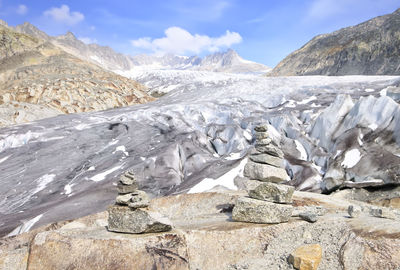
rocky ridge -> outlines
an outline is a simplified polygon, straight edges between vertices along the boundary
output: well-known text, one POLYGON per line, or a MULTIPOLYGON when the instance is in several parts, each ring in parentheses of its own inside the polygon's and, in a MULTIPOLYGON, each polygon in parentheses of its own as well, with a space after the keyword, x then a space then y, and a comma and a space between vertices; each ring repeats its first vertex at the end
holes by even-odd
POLYGON ((0 64, 0 125, 7 125, 35 120, 60 114, 101 110, 147 102, 154 99, 145 93, 145 87, 134 81, 104 70, 97 66, 81 60, 67 53, 61 49, 44 40, 24 34, 19 33, 6 26, 0 26, 0 33, 2 40, 0 64))
POLYGON ((400 41, 400 8, 391 14, 374 18, 358 25, 341 29, 333 33, 316 36, 309 42, 299 49, 292 53, 280 62, 268 75, 273 76, 323 75, 400 75, 400 60, 399 55, 400 41))
POLYGON ((121 269, 147 269, 151 268, 164 269, 214 269, 217 264, 219 269, 235 270, 240 269, 257 270, 268 265, 268 269, 318 269, 322 270, 345 269, 397 269, 400 265, 399 244, 399 221, 362 215, 353 219, 348 218, 346 210, 350 204, 361 205, 357 202, 334 198, 326 195, 295 191, 293 197, 293 208, 322 207, 328 211, 315 223, 309 223, 292 216, 289 222, 271 225, 250 223, 232 222, 230 212, 225 206, 235 203, 238 197, 243 196, 245 191, 232 192, 185 194, 154 199, 150 202, 149 209, 155 209, 173 221, 175 228, 168 232, 135 235, 110 232, 106 229, 108 214, 104 212, 71 221, 57 223, 14 237, 0 239, 0 267, 7 269, 64 269, 69 268, 92 269, 116 268, 121 269), (68 248, 68 256, 64 253, 68 248))

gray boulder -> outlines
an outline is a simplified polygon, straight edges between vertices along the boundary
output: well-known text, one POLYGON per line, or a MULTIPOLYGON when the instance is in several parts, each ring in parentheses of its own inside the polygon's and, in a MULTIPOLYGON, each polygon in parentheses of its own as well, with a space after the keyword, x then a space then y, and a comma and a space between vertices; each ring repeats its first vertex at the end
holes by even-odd
POLYGON ((237 187, 238 189, 247 191, 255 188, 259 185, 265 182, 263 182, 256 180, 250 180, 249 178, 245 177, 236 176, 234 179, 234 183, 237 187))
POLYGON ((135 183, 134 183, 131 185, 125 185, 120 182, 119 182, 117 186, 118 193, 121 194, 126 194, 135 192, 138 188, 138 185, 135 183))
POLYGON ((120 177, 120 182, 124 185, 131 185, 136 184, 136 180, 133 174, 127 173, 126 173, 120 177))
POLYGON ((129 202, 128 206, 135 209, 138 208, 143 208, 149 206, 150 202, 148 195, 147 196, 146 192, 139 190, 138 190, 131 194, 130 204, 129 202))
POLYGON ((299 214, 299 217, 304 220, 311 223, 315 223, 316 222, 318 218, 316 214, 311 212, 304 212, 299 214))
POLYGON ((292 203, 292 198, 294 190, 294 187, 285 185, 281 185, 267 182, 257 185, 256 187, 249 190, 248 191, 249 196, 252 198, 266 201, 278 203, 285 203, 287 204, 292 203))
POLYGON ((245 165, 244 172, 244 176, 250 178, 248 179, 258 180, 266 182, 271 182, 278 183, 290 180, 290 179, 285 169, 279 168, 266 164, 261 164, 250 161, 245 165))
POLYGON ((268 125, 266 124, 262 124, 257 126, 253 129, 257 132, 267 132, 268 130, 268 125))
POLYGON ((232 219, 236 221, 244 222, 259 223, 270 224, 287 222, 291 216, 293 209, 292 205, 280 204, 276 204, 269 202, 259 200, 245 197, 241 197, 243 198, 239 198, 236 204, 233 209, 232 215, 232 219))
POLYGON ((139 209, 133 210, 128 207, 115 205, 109 208, 108 211, 109 215, 108 220, 108 231, 118 232, 138 234, 143 233, 150 233, 170 231, 172 228, 172 224, 169 219, 163 216, 159 213, 150 211, 149 210, 139 209))
POLYGON ((251 155, 249 156, 250 160, 255 161, 253 162, 267 164, 280 168, 283 168, 284 166, 283 159, 278 157, 273 156, 266 154, 259 153, 261 154, 257 154, 251 155))
POLYGON ((255 132, 256 141, 257 140, 261 140, 269 138, 269 136, 267 132, 255 132))
POLYGON ((268 145, 272 143, 272 139, 270 138, 264 138, 266 139, 257 140, 257 145, 268 145))
POLYGON ((270 155, 278 157, 283 158, 284 155, 282 151, 278 148, 271 144, 267 145, 261 144, 256 144, 255 147, 256 150, 261 153, 265 153, 270 155))
POLYGON ((127 194, 120 195, 116 197, 116 203, 120 205, 128 205, 130 203, 132 196, 133 195, 129 193, 127 194))
POLYGON ((359 216, 362 212, 362 208, 360 206, 350 205, 348 207, 348 213, 351 218, 355 218, 359 216))

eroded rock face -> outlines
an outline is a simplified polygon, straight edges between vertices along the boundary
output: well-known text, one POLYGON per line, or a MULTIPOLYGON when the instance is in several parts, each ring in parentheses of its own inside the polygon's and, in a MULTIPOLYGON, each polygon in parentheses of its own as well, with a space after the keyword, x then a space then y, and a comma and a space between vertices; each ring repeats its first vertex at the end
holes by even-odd
POLYGON ((145 93, 146 88, 135 81, 105 70, 96 65, 81 60, 69 54, 60 48, 40 38, 16 32, 12 28, 0 26, 0 36, 4 43, 1 49, 0 86, 1 91, 0 106, 0 126, 23 123, 57 115, 102 110, 136 104, 145 103, 154 99, 145 93))
POLYGON ((398 38, 400 26, 400 8, 391 14, 380 16, 358 25, 342 29, 329 34, 320 35, 315 37, 301 48, 292 53, 279 63, 269 75, 276 76, 315 75, 347 75, 400 74, 399 64, 400 64, 399 54, 400 42, 398 38))
POLYGON ((278 223, 287 222, 291 216, 293 209, 292 205, 276 204, 260 200, 249 198, 243 197, 239 198, 233 209, 232 215, 232 219, 236 221, 271 224, 278 223))
POLYGON ((169 219, 156 212, 151 211, 144 209, 139 209, 133 210, 127 207, 114 205, 110 207, 108 211, 109 212, 108 225, 108 230, 116 232, 132 233, 136 234, 143 233, 150 233, 168 231, 172 229, 172 225, 169 219))

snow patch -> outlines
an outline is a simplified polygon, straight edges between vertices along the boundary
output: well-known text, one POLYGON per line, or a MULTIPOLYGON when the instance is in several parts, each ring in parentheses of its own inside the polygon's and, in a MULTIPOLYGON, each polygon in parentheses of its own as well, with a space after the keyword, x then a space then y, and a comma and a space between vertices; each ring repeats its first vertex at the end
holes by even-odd
POLYGON ((307 160, 308 156, 306 151, 304 147, 298 140, 294 140, 296 145, 296 149, 300 152, 300 159, 305 160, 307 160))
POLYGON ((22 134, 18 134, 14 135, 14 134, 8 136, 1 140, 0 141, 0 152, 8 148, 12 148, 19 147, 28 143, 31 139, 36 139, 42 134, 38 133, 33 133, 30 131, 26 132, 28 133, 22 134))
POLYGON ((246 164, 248 160, 246 159, 241 160, 240 164, 220 177, 216 179, 208 178, 206 178, 196 185, 191 188, 188 192, 189 193, 199 193, 204 192, 213 188, 216 186, 223 186, 229 189, 233 190, 237 190, 237 188, 235 184, 234 183, 234 177, 243 175, 243 171, 246 164))
POLYGON ((121 168, 123 166, 121 165, 116 167, 115 167, 104 172, 96 175, 90 178, 90 180, 97 182, 104 180, 107 175, 110 174, 115 171, 121 168))
POLYGON ((363 137, 361 133, 357 138, 359 145, 362 146, 363 144, 362 139, 363 137))
POLYGON ((347 152, 346 151, 345 157, 342 163, 341 164, 342 167, 347 168, 351 168, 355 166, 360 160, 361 158, 361 154, 359 150, 357 149, 353 149, 347 152))
POLYGON ((35 182, 39 185, 33 190, 33 194, 41 191, 46 188, 47 184, 48 184, 53 181, 56 175, 54 174, 46 174, 35 180, 35 182))
POLYGON ((68 198, 71 194, 72 196, 71 192, 72 194, 72 188, 73 184, 68 184, 64 186, 65 195, 69 195, 68 198))
POLYGON ((296 103, 300 104, 306 104, 317 99, 317 98, 316 96, 312 96, 308 98, 298 102, 296 103))
POLYGON ((367 127, 374 131, 375 130, 377 129, 378 125, 375 123, 373 123, 371 124, 367 127))
POLYGON ((25 222, 21 225, 17 227, 11 232, 7 235, 7 237, 14 236, 23 233, 28 232, 32 227, 35 223, 36 223, 42 218, 43 214, 40 214, 34 218, 25 222))
POLYGON ((7 160, 11 155, 5 157, 1 159, 0 158, 0 163, 1 163, 7 160))
POLYGON ((115 151, 111 154, 115 154, 118 150, 119 151, 123 152, 126 156, 129 156, 129 154, 126 150, 125 146, 121 145, 121 146, 116 147, 115 151))
POLYGON ((240 152, 238 153, 232 153, 228 156, 224 158, 227 160, 236 160, 241 158, 241 154, 240 152))

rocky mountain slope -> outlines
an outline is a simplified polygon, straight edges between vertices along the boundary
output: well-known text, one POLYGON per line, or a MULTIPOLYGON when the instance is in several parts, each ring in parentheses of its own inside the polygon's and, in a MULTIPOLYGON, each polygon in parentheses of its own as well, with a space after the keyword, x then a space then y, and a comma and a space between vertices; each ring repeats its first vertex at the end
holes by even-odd
POLYGON ((0 62, 0 125, 7 125, 35 120, 60 114, 101 110, 147 102, 153 99, 144 92, 145 87, 134 81, 107 71, 96 65, 86 62, 75 57, 49 42, 41 39, 17 32, 3 24, 0 28, 1 44, 0 49, 1 53, 0 62))
POLYGON ((370 76, 269 78, 246 75, 247 78, 231 75, 231 79, 214 79, 212 84, 206 81, 202 85, 189 78, 173 91, 151 103, 105 111, 65 115, 25 125, 0 129, 0 174, 2 181, 0 201, 0 234, 4 235, 16 229, 21 232, 33 227, 56 221, 75 218, 105 209, 117 195, 113 184, 124 171, 132 168, 137 175, 140 188, 156 196, 205 190, 220 185, 235 188, 233 179, 242 172, 247 153, 251 151, 254 140, 253 127, 261 122, 268 124, 270 135, 283 151, 285 168, 291 179, 289 183, 299 190, 322 192, 331 192, 339 188, 372 186, 379 187, 399 184, 399 104, 388 96, 400 85, 400 77, 370 76), (341 117, 335 117, 338 111, 341 117))
POLYGON ((26 22, 25 24, 15 26, 15 30, 19 32, 43 39, 61 48, 71 54, 86 61, 99 65, 107 70, 120 72, 134 70, 164 69, 197 70, 236 73, 264 73, 270 71, 270 68, 261 64, 245 60, 238 55, 235 51, 230 50, 209 55, 203 58, 196 56, 188 57, 169 54, 162 56, 156 56, 143 54, 132 56, 124 55, 116 52, 109 47, 95 44, 86 44, 79 40, 70 32, 63 35, 53 37, 48 35, 31 24, 26 22))
POLYGON ((298 50, 292 53, 279 63, 269 75, 274 76, 317 75, 400 75, 400 8, 391 14, 374 18, 368 21, 355 26, 344 28, 330 34, 321 35, 317 36, 298 50))

